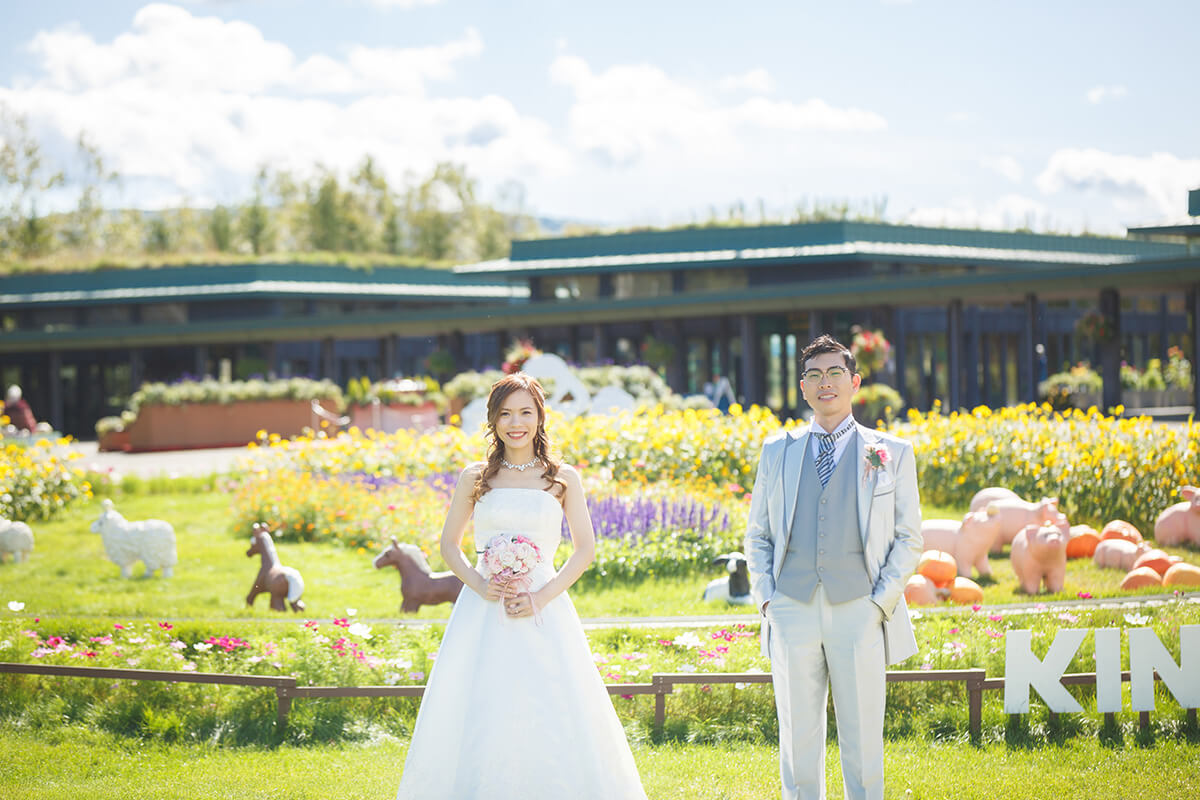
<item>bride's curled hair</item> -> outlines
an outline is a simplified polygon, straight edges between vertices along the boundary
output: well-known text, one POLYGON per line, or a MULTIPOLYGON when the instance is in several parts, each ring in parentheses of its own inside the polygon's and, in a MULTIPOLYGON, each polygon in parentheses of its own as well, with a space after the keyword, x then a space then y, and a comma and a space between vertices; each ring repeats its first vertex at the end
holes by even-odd
POLYGON ((491 489, 490 480, 500 471, 505 453, 504 443, 496 433, 496 425, 504 402, 511 394, 522 390, 528 392, 532 398, 537 412, 537 429, 533 439, 533 454, 545 466, 541 477, 550 485, 549 491, 561 500, 565 497, 566 483, 557 475, 562 463, 551 455, 548 437, 545 430, 545 393, 539 381, 523 373, 514 373, 506 376, 493 385, 487 400, 487 415, 486 436, 489 441, 486 465, 477 479, 472 496, 472 501, 477 502, 491 489))

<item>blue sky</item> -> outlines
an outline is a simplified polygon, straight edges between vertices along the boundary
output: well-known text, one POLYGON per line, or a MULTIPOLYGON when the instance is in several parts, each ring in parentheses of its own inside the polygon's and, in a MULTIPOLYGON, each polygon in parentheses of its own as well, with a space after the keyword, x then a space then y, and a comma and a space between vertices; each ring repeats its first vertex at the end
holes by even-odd
POLYGON ((1200 188, 1200 91, 1196 89, 1194 34, 1200 27, 1200 3, 1186 0, 985 3, 950 0, 844 0, 840 2, 578 2, 471 0, 190 0, 172 3, 3 0, 5 24, 0 31, 0 105, 26 116, 50 153, 69 167, 74 139, 83 130, 125 178, 113 203, 143 207, 242 202, 260 163, 307 173, 317 162, 345 172, 369 152, 397 182, 446 159, 464 163, 490 199, 508 180, 522 184, 527 208, 540 215, 622 225, 686 222, 742 201, 753 221, 761 205, 774 215, 808 201, 886 199, 888 220, 926 224, 1015 226, 1122 233, 1126 225, 1183 218, 1188 188, 1200 188))

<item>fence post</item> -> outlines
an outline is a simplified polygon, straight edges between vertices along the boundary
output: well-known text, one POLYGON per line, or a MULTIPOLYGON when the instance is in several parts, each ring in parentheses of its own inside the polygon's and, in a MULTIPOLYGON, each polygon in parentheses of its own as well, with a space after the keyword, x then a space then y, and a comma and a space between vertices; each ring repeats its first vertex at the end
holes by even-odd
POLYGON ((281 730, 286 728, 292 700, 290 690, 296 686, 296 680, 293 676, 287 684, 278 685, 276 688, 277 700, 277 727, 281 730))
POLYGON ((977 744, 981 736, 982 715, 983 684, 986 679, 986 670, 980 669, 971 671, 967 678, 966 684, 969 696, 969 731, 971 740, 977 744))
POLYGON ((659 735, 663 732, 665 724, 665 708, 666 694, 671 691, 671 685, 666 682, 663 675, 653 675, 652 680, 655 690, 655 730, 659 735))

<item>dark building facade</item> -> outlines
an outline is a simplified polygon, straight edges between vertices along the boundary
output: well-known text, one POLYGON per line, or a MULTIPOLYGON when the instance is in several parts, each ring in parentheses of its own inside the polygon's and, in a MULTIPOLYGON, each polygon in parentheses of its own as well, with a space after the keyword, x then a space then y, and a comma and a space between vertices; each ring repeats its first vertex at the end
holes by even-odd
POLYGON ((336 381, 426 372, 426 359, 437 349, 451 355, 459 369, 497 366, 511 340, 522 336, 577 363, 638 361, 654 346, 673 388, 692 393, 718 372, 729 376, 744 403, 767 403, 783 415, 799 412, 797 353, 814 335, 827 331, 846 340, 853 326, 882 329, 894 345, 894 368, 883 378, 899 389, 909 407, 999 405, 1035 399, 1038 380, 1070 363, 1087 360, 1105 373, 1106 402, 1116 406, 1120 360, 1141 364, 1177 345, 1200 365, 1196 334, 1200 255, 1191 226, 1137 229, 1124 239, 963 230, 849 222, 675 230, 519 241, 506 259, 445 270, 382 268, 363 270, 331 265, 247 264, 0 277, 0 381, 21 384, 39 416, 72 434, 87 435, 97 417, 116 411, 140 382, 212 374, 328 377, 336 381), (1078 319, 1098 310, 1117 334, 1099 344, 1075 334, 1078 319))

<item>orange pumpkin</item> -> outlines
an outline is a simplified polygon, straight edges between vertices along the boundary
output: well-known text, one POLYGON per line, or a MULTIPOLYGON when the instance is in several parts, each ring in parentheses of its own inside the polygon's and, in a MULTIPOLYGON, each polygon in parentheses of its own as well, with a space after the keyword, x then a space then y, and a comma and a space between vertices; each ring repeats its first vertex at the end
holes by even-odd
POLYGON ((1170 566, 1163 577, 1163 586, 1195 586, 1200 587, 1200 567, 1190 564, 1179 562, 1170 566))
POLYGON ((1180 560, 1179 558, 1170 556, 1160 549, 1151 549, 1140 556, 1133 564, 1133 570, 1142 567, 1148 567, 1152 569, 1162 577, 1166 572, 1172 565, 1180 560))
POLYGON ((1102 540, 1111 539, 1123 539, 1131 542, 1135 544, 1139 544, 1143 542, 1143 537, 1136 527, 1128 522, 1121 520, 1113 520, 1106 525, 1101 532, 1100 536, 1102 540))
POLYGON ((904 594, 906 602, 911 606, 924 606, 935 605, 938 601, 936 589, 932 581, 920 574, 914 574, 908 581, 905 587, 904 594))
POLYGON ((1154 570, 1149 567, 1140 567, 1130 571, 1121 582, 1120 587, 1123 590, 1134 590, 1149 587, 1155 587, 1162 586, 1162 577, 1154 570))
POLYGON ((958 576, 953 581, 949 590, 949 598, 952 603, 963 605, 971 605, 981 603, 983 599, 983 591, 977 583, 969 578, 958 576))
POLYGON ((1087 525, 1078 525, 1070 527, 1070 534, 1066 549, 1066 554, 1068 559, 1092 557, 1098 544, 1101 540, 1100 534, 1093 528, 1087 525))
POLYGON ((957 565, 954 556, 946 552, 937 550, 930 550, 924 552, 921 558, 916 573, 929 579, 939 588, 948 587, 957 574, 957 565))

